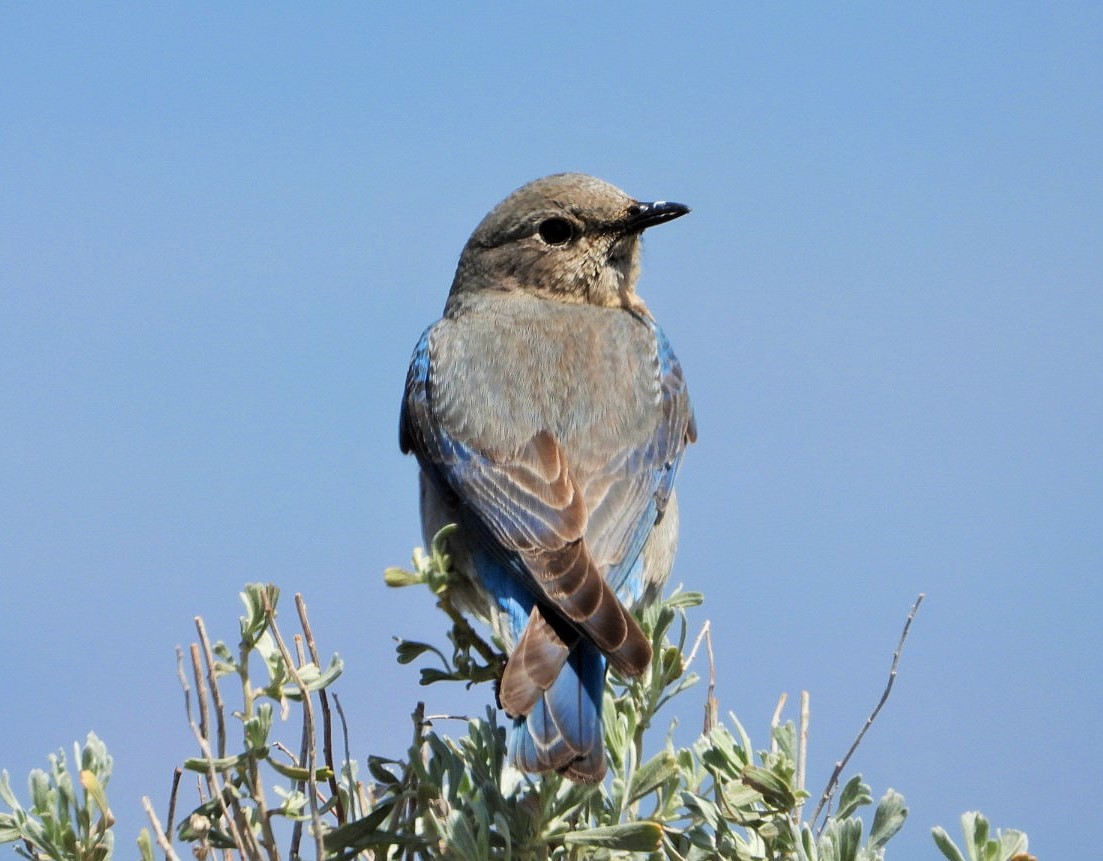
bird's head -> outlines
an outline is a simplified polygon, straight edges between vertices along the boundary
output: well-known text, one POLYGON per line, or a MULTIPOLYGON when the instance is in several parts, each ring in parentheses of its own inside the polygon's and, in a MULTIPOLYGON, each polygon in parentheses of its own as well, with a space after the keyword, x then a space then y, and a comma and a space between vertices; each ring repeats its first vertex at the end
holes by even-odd
POLYGON ((688 206, 664 201, 648 203, 635 200, 616 187, 588 175, 567 173, 550 176, 531 182, 512 193, 484 218, 468 241, 462 253, 449 299, 449 307, 459 307, 475 290, 523 291, 565 303, 627 308, 647 314, 646 308, 634 289, 639 272, 640 236, 644 229, 688 213, 688 206))

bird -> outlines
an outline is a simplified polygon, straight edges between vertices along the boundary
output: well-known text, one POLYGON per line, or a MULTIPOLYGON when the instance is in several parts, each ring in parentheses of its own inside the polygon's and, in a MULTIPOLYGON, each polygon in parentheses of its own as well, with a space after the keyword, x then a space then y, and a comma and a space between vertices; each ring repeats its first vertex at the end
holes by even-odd
POLYGON ((626 677, 639 677, 649 666, 653 650, 631 610, 655 599, 670 571, 677 541, 678 511, 674 483, 685 449, 698 435, 683 371, 666 337, 637 291, 643 230, 686 215, 690 207, 668 201, 640 202, 602 179, 565 172, 529 182, 509 195, 480 221, 461 253, 442 317, 420 336, 408 372, 400 414, 400 449, 418 459, 422 532, 427 543, 444 525, 457 525, 447 544, 453 567, 470 588, 460 590, 462 606, 489 621, 506 647, 507 659, 497 686, 498 703, 511 719, 508 760, 523 772, 558 772, 575 783, 596 783, 606 774, 601 716, 607 667, 626 677))

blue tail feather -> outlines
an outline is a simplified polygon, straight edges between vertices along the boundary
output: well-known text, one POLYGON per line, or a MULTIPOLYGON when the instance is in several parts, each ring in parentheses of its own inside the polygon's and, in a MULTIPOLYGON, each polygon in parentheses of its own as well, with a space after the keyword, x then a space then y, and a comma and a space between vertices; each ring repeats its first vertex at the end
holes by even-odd
POLYGON ((529 715, 514 720, 509 740, 510 758, 513 766, 529 772, 553 770, 563 772, 576 781, 595 782, 601 779, 605 770, 602 730, 602 715, 606 662, 600 651, 586 640, 581 640, 575 647, 555 682, 543 695, 529 715))
MULTIPOLYGON (((602 719, 602 711, 607 663, 599 649, 585 638, 580 638, 573 646, 570 655, 550 688, 545 691, 527 716, 515 719, 509 738, 510 761, 516 767, 527 772, 558 771, 579 782, 598 782, 605 773, 602 719)), ((481 546, 477 546, 472 555, 484 588, 491 596, 514 643, 521 636, 534 604, 534 598, 510 569, 481 546)))

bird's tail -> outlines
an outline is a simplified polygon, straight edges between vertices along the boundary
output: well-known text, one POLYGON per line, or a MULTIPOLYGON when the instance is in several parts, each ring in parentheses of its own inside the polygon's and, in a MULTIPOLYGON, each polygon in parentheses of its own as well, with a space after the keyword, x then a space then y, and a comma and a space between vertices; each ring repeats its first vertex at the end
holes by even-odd
POLYGON ((575 782, 593 783, 601 780, 605 772, 605 762, 602 733, 602 708, 606 667, 606 660, 598 649, 583 638, 577 642, 555 681, 540 697, 528 715, 515 719, 509 741, 511 764, 524 771, 533 772, 556 770, 575 782))

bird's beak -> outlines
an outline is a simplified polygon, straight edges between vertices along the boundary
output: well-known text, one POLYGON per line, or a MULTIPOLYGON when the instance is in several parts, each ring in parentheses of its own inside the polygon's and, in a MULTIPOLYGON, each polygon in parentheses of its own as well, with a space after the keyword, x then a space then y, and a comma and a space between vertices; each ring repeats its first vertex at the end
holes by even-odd
POLYGON ((635 202, 630 206, 624 223, 626 228, 629 232, 640 232, 649 227, 675 219, 690 212, 690 208, 684 204, 665 201, 635 202))

